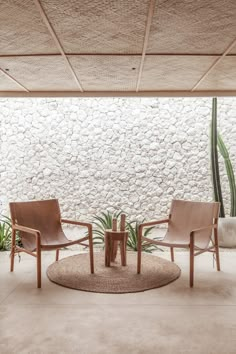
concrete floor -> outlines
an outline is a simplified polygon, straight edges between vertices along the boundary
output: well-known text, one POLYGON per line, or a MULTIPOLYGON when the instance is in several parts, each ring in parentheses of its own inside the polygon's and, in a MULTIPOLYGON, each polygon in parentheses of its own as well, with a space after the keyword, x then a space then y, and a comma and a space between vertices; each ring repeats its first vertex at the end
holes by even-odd
MULTIPOLYGON (((64 288, 50 282, 47 278, 45 272, 48 265, 54 261, 54 252, 43 254, 43 289, 36 289, 35 268, 35 259, 27 255, 23 255, 20 264, 16 258, 15 273, 9 273, 9 252, 0 253, 0 354, 17 353, 37 354, 42 353, 80 353, 107 353, 111 354, 116 353, 144 353, 177 354, 181 353, 216 354, 236 354, 236 252, 221 252, 221 259, 222 271, 218 273, 212 266, 212 255, 204 254, 196 258, 195 288, 190 289, 188 285, 188 252, 176 252, 176 263, 182 268, 182 275, 178 280, 171 284, 161 288, 140 293, 115 295, 88 293, 64 288)), ((76 252, 67 250, 62 252, 64 256, 70 255, 76 252)), ((168 259, 169 254, 166 252, 157 254, 168 259)))

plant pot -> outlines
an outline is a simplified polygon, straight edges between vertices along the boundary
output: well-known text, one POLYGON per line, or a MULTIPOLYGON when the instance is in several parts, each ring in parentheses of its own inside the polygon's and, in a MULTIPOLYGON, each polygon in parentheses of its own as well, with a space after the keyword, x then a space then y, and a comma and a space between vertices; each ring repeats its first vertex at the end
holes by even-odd
POLYGON ((232 248, 236 248, 236 217, 226 217, 224 218, 219 218, 218 228, 218 232, 219 246, 221 247, 232 248))

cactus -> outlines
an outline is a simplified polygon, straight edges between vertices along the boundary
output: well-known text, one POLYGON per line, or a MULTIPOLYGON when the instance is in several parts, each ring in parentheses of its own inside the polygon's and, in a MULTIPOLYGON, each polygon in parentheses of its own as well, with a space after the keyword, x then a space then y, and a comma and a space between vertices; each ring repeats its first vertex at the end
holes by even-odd
POLYGON ((225 217, 225 214, 223 201, 221 187, 219 169, 218 159, 217 142, 217 98, 213 98, 212 103, 212 113, 211 128, 211 132, 210 136, 211 140, 211 165, 212 179, 214 194, 215 201, 221 202, 220 203, 220 217, 225 217))
POLYGON ((226 170, 230 188, 231 205, 230 212, 230 216, 236 216, 236 189, 235 178, 233 170, 231 161, 230 160, 228 151, 224 143, 220 134, 218 132, 217 137, 217 144, 219 148, 220 153, 222 156, 224 160, 226 170))

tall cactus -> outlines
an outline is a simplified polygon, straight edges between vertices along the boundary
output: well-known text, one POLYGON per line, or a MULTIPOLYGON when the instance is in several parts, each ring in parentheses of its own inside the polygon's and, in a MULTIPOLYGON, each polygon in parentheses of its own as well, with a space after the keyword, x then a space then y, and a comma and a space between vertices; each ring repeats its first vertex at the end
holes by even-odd
POLYGON ((218 132, 217 137, 217 142, 219 149, 220 153, 222 156, 224 160, 226 170, 230 188, 231 205, 230 212, 230 216, 236 216, 236 189, 235 178, 231 161, 230 160, 229 154, 227 149, 224 143, 220 134, 218 132))
POLYGON ((221 187, 219 169, 218 159, 217 142, 217 98, 213 98, 212 103, 212 110, 211 131, 211 164, 212 180, 213 184, 214 194, 215 201, 221 202, 220 203, 220 217, 225 217, 225 214, 223 201, 221 187))

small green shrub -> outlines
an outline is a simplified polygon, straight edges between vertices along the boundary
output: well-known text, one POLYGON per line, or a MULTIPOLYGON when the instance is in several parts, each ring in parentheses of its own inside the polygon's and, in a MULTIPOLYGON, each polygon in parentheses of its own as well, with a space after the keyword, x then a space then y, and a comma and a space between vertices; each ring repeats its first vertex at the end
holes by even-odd
POLYGON ((93 237, 94 245, 100 245, 104 246, 104 238, 105 230, 108 229, 112 229, 112 220, 113 218, 117 218, 121 215, 122 211, 116 211, 112 213, 109 211, 105 212, 107 213, 103 212, 102 211, 101 216, 94 216, 94 219, 93 224, 94 224, 96 228, 93 231, 93 235, 94 233, 95 237, 93 237))
POLYGON ((3 215, 0 219, 0 251, 2 251, 9 250, 11 246, 12 232, 12 230, 11 221, 9 217, 3 215))
MULTIPOLYGON (((112 229, 112 219, 117 217, 117 220, 122 213, 122 211, 117 211, 112 213, 109 211, 105 212, 101 212, 101 216, 94 216, 94 220, 93 223, 95 227, 93 231, 94 236, 93 241, 94 245, 98 245, 104 247, 104 235, 106 229, 112 229)), ((126 223, 126 229, 129 233, 127 244, 127 250, 137 251, 138 241, 138 228, 140 223, 136 221, 127 222, 126 223)), ((143 241, 142 246, 142 250, 149 253, 153 252, 155 250, 159 249, 157 246, 143 241)), ((154 227, 144 229, 143 237, 145 237, 149 234, 154 227)))
MULTIPOLYGON (((130 250, 137 252, 138 248, 138 230, 140 223, 137 221, 133 221, 131 222, 127 222, 126 225, 126 229, 129 233, 127 244, 127 249, 130 250)), ((150 253, 158 249, 158 248, 156 245, 148 243, 149 242, 142 242, 142 251, 150 253)), ((154 227, 151 227, 144 229, 143 236, 146 237, 151 233, 152 229, 154 229, 154 227)))
MULTIPOLYGON (((11 249, 12 233, 12 227, 11 220, 8 216, 2 215, 0 218, 0 251, 4 251, 9 250, 11 249)), ((22 246, 21 240, 19 234, 18 230, 16 233, 16 245, 20 247, 22 246)))

